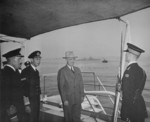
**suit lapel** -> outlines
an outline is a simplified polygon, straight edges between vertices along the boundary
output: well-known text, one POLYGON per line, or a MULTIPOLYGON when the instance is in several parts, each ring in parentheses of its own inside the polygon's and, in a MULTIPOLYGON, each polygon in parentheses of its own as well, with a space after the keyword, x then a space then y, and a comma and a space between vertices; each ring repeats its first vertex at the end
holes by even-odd
MULTIPOLYGON (((74 77, 75 76, 75 72, 73 73, 67 65, 65 67, 69 75, 74 77)), ((74 68, 74 70, 75 70, 75 69, 74 68)))

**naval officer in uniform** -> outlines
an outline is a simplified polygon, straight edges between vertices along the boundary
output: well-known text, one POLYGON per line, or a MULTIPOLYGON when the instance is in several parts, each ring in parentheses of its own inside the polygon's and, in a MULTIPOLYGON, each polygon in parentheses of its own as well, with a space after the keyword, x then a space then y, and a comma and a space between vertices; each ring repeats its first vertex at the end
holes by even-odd
POLYGON ((62 101, 63 105, 64 115, 65 122, 80 122, 81 108, 81 104, 84 98, 84 91, 82 75, 80 69, 78 67, 74 66, 75 60, 77 57, 76 55, 75 57, 73 51, 68 51, 65 53, 65 57, 62 58, 66 59, 66 65, 59 70, 58 73, 57 79, 58 83, 58 87, 59 91, 62 101))
POLYGON ((4 121, 23 122, 24 117, 24 113, 25 107, 24 109, 23 92, 23 88, 24 82, 22 81, 21 80, 20 74, 18 74, 18 70, 21 66, 22 62, 22 57, 25 57, 20 53, 21 49, 22 48, 19 48, 8 52, 3 55, 3 57, 5 57, 7 61, 7 63, 4 67, 2 73, 3 78, 2 83, 2 88, 3 102, 4 116, 2 116, 4 120, 4 121))
POLYGON ((40 64, 41 58, 41 52, 39 51, 35 51, 31 53, 28 57, 30 60, 30 65, 28 66, 24 69, 23 68, 22 75, 22 79, 25 79, 25 88, 24 86, 25 92, 25 96, 29 99, 30 105, 30 110, 29 109, 28 107, 28 111, 32 111, 31 112, 30 115, 30 122, 39 122, 40 105, 40 96, 41 92, 40 85, 40 81, 39 70, 38 72, 37 68, 40 64))
POLYGON ((130 43, 127 43, 128 47, 126 51, 125 49, 126 55, 126 60, 128 64, 128 65, 124 73, 122 80, 122 100, 121 115, 121 119, 126 121, 135 122, 144 122, 146 117, 148 116, 147 113, 146 107, 142 94, 142 92, 144 88, 146 80, 146 74, 144 70, 139 66, 137 61, 142 53, 144 53, 144 50, 130 43))

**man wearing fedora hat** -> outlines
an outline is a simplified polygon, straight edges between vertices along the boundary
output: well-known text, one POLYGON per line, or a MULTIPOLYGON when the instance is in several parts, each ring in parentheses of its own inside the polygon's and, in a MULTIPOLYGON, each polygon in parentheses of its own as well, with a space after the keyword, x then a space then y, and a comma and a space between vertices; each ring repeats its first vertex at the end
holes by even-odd
POLYGON ((144 50, 130 43, 127 43, 128 47, 126 51, 125 49, 126 55, 126 60, 128 64, 128 65, 124 73, 122 80, 122 100, 121 115, 121 119, 126 121, 135 122, 144 122, 145 118, 148 116, 147 113, 146 107, 142 94, 142 92, 144 88, 146 80, 146 74, 144 70, 138 65, 137 61, 141 54, 142 52, 143 54, 144 50))
POLYGON ((39 70, 38 72, 37 68, 40 64, 41 60, 41 51, 37 51, 39 50, 32 52, 28 57, 30 60, 30 65, 28 66, 24 69, 23 68, 22 75, 22 79, 25 79, 25 83, 24 87, 25 91, 24 93, 26 94, 24 94, 29 100, 30 106, 27 106, 26 108, 26 112, 27 110, 29 114, 30 112, 29 122, 39 122, 40 105, 40 96, 41 92, 40 85, 40 81, 39 70))
POLYGON ((3 57, 5 57, 7 61, 7 63, 4 67, 2 71, 3 81, 2 79, 3 84, 2 82, 3 102, 4 114, 3 118, 2 118, 4 122, 10 121, 17 122, 17 121, 22 122, 24 118, 24 108, 23 93, 22 89, 24 84, 25 83, 21 81, 21 78, 18 72, 19 67, 21 67, 22 61, 22 57, 24 57, 24 56, 20 54, 20 52, 21 48, 17 48, 19 49, 12 50, 4 54, 3 57))
POLYGON ((73 51, 68 51, 65 53, 65 57, 62 58, 66 59, 66 63, 67 62, 65 66, 61 68, 58 72, 57 80, 58 82, 58 87, 59 91, 62 101, 63 105, 64 115, 65 122, 80 122, 81 108, 81 104, 84 98, 84 94, 83 81, 81 72, 79 68, 74 66, 75 60, 77 57, 76 55, 75 57, 73 51))

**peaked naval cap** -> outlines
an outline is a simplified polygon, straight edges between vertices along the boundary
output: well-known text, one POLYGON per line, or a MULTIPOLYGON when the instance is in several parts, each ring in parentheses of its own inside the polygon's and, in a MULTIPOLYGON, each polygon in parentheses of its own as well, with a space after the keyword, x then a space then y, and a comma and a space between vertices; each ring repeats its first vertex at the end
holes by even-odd
POLYGON ((28 57, 28 58, 41 57, 41 51, 35 51, 31 53, 28 57))
POLYGON ((129 52, 133 54, 139 56, 137 55, 141 55, 139 54, 146 52, 144 50, 130 43, 127 43, 128 48, 126 48, 128 49, 123 52, 129 52))
POLYGON ((21 57, 25 57, 20 53, 21 49, 22 48, 17 48, 19 49, 12 50, 2 55, 2 56, 6 58, 6 59, 9 58, 16 56, 21 57))

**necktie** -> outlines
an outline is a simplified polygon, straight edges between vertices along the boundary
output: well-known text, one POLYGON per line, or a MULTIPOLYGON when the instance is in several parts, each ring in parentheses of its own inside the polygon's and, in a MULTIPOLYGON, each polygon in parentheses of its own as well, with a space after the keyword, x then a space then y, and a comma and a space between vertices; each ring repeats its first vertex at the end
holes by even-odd
POLYGON ((71 71, 74 73, 73 67, 71 67, 71 71))

